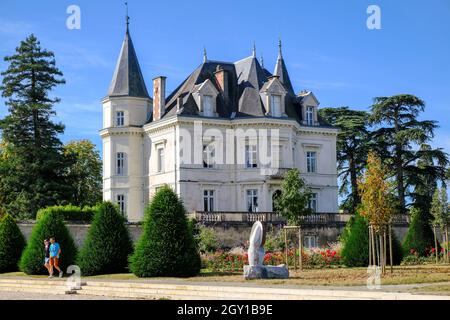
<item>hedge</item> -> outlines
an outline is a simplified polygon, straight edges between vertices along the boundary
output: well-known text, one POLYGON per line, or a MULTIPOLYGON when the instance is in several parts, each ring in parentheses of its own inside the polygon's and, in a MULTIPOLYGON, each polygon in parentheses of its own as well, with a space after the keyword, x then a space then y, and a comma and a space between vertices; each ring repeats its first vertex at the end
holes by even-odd
POLYGON ((39 210, 35 219, 38 220, 46 214, 51 213, 55 213, 61 216, 64 221, 79 221, 88 222, 92 221, 94 215, 97 210, 98 212, 98 206, 81 208, 76 206, 70 205, 64 206, 53 206, 42 209, 39 210))

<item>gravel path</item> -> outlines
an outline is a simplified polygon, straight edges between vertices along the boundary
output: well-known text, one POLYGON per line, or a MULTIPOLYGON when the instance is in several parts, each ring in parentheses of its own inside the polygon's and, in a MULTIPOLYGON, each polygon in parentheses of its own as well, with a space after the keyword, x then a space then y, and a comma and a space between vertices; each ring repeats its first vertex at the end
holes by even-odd
POLYGON ((0 291, 0 300, 132 300, 128 299, 115 298, 99 296, 92 296, 72 294, 61 295, 43 294, 34 293, 18 292, 0 291))

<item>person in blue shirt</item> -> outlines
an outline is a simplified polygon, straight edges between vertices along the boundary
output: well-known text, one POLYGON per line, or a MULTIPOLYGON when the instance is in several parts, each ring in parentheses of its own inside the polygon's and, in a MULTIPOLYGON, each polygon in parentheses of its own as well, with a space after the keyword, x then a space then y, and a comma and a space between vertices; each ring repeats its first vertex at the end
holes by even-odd
POLYGON ((59 268, 59 258, 61 253, 61 249, 59 244, 56 241, 54 237, 51 237, 50 240, 50 274, 49 278, 53 277, 53 268, 54 268, 59 271, 59 275, 60 279, 63 275, 63 271, 59 268))

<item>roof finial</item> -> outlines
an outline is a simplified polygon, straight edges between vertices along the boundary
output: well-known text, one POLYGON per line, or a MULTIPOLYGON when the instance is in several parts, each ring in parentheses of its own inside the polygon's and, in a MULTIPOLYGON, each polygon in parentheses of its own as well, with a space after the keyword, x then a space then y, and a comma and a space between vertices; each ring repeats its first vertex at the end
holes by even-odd
POLYGON ((264 62, 263 55, 261 52, 260 63, 262 68, 264 68, 264 62))
POLYGON ((126 13, 126 29, 128 33, 129 27, 129 21, 130 19, 128 13, 128 3, 129 2, 125 1, 126 13))
POLYGON ((207 53, 206 48, 204 45, 203 52, 203 62, 206 63, 207 61, 207 53))
POLYGON ((279 37, 278 46, 278 54, 281 59, 282 56, 282 45, 281 36, 279 37))
POLYGON ((252 55, 255 59, 256 55, 256 45, 255 40, 253 43, 252 55))

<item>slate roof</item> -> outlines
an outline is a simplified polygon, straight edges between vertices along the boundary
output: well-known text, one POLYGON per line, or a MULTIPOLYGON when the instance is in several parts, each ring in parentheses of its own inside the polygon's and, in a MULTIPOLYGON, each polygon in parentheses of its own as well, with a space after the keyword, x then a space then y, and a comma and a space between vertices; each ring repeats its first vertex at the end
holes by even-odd
MULTIPOLYGON (((229 97, 227 104, 221 95, 218 96, 217 103, 218 117, 231 118, 233 113, 235 118, 244 117, 265 116, 266 111, 260 97, 260 91, 269 78, 273 76, 267 69, 263 68, 254 55, 235 62, 227 62, 210 60, 206 60, 189 75, 187 79, 166 98, 166 112, 163 117, 169 117, 177 114, 194 115, 198 115, 198 108, 195 101, 192 96, 198 86, 208 79, 219 89, 215 81, 214 73, 218 66, 228 72, 228 79, 229 97), (182 98, 182 107, 178 109, 179 98, 182 98)), ((286 106, 286 114, 290 117, 295 119, 301 122, 301 100, 294 93, 284 62, 284 79, 288 79, 287 86, 283 83, 287 92, 285 104, 286 106)))
POLYGON ((134 97, 149 98, 149 96, 139 64, 138 60, 128 28, 127 28, 126 33, 117 62, 116 67, 108 92, 107 96, 111 97, 118 96, 127 96, 134 97))
MULTIPOLYGON (((225 70, 228 75, 228 99, 224 100, 222 93, 217 96, 217 113, 220 118, 266 117, 266 111, 260 97, 260 91, 272 76, 277 76, 287 92, 285 99, 285 111, 288 117, 296 119, 300 124, 302 120, 302 94, 296 95, 293 88, 281 51, 281 43, 279 43, 279 52, 274 74, 265 69, 256 58, 255 52, 250 56, 236 62, 215 61, 206 59, 206 53, 202 64, 195 69, 170 95, 166 97, 166 111, 162 118, 173 116, 177 114, 197 116, 199 109, 193 95, 197 88, 208 79, 220 91, 214 74, 219 68, 225 70)), ((147 98, 151 99, 148 93, 129 31, 127 23, 127 29, 108 94, 109 97, 124 96, 147 98)), ((151 112, 147 123, 153 121, 151 112)), ((320 125, 328 126, 320 118, 320 125)))

